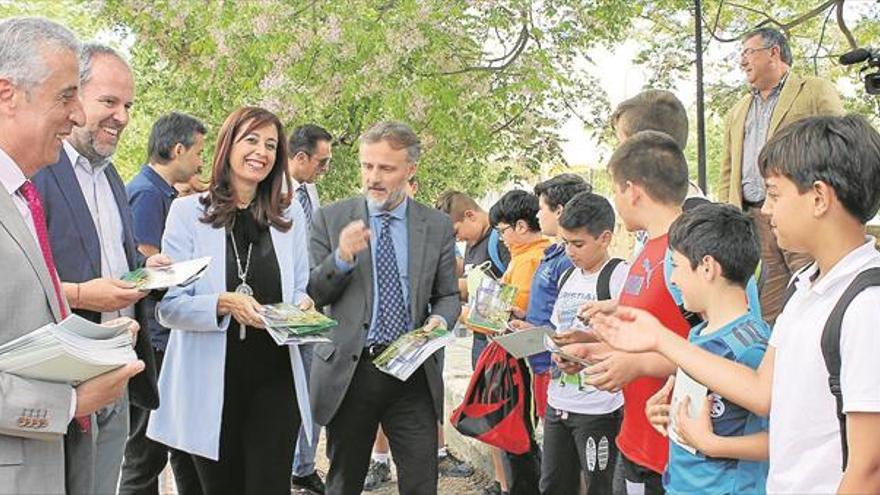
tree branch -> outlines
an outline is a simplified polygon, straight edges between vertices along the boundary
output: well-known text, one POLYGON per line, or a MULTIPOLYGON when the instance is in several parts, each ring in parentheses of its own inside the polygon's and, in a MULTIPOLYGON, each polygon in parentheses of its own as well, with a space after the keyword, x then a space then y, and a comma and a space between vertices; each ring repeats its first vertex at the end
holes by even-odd
POLYGON ((477 71, 500 72, 513 64, 524 51, 530 38, 529 31, 529 26, 528 22, 524 22, 520 31, 519 36, 512 50, 503 56, 495 60, 505 60, 501 65, 494 65, 491 64, 483 66, 472 66, 452 71, 448 71, 437 73, 443 76, 455 75, 477 71))
POLYGON ((845 0, 838 0, 836 4, 836 11, 837 23, 838 27, 843 34, 846 38, 848 43, 853 50, 858 48, 857 44, 852 33, 846 25, 843 15, 843 5, 845 0))

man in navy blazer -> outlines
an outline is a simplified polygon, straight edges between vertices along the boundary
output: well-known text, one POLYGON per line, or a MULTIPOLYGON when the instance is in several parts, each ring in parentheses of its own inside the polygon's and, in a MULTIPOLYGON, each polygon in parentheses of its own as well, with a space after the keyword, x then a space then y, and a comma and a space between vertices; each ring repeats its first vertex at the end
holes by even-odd
POLYGON ((105 321, 120 316, 136 317, 141 326, 135 348, 139 358, 145 362, 147 369, 129 382, 129 395, 91 416, 72 422, 65 440, 67 494, 115 493, 128 429, 128 399, 139 408, 155 409, 158 405, 155 362, 147 331, 146 315, 142 304, 135 304, 146 295, 118 277, 140 265, 132 232, 132 218, 123 182, 109 160, 126 125, 134 91, 132 72, 127 63, 111 48, 89 43, 83 46, 80 58, 80 86, 86 117, 85 126, 75 127, 64 145, 58 162, 35 175, 33 181, 42 196, 53 255, 67 300, 77 314, 95 322, 105 321))

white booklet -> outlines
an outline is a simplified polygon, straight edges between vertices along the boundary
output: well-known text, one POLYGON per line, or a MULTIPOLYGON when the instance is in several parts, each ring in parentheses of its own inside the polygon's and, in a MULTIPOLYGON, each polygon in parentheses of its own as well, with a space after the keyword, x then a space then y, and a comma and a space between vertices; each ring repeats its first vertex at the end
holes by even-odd
POLYGON ((687 396, 690 401, 686 413, 688 417, 692 419, 697 417, 708 393, 707 387, 701 384, 692 378, 680 368, 677 372, 670 405, 670 412, 668 430, 669 438, 674 442, 692 454, 696 454, 696 449, 684 443, 676 434, 676 417, 679 405, 687 396))
POLYGON ((194 282, 202 276, 211 261, 211 257, 204 257, 175 263, 164 267, 140 268, 127 273, 122 276, 122 280, 134 283, 137 289, 145 291, 160 289, 165 289, 176 286, 185 286, 194 282))
POLYGON ((108 327, 93 323, 72 313, 59 324, 51 323, 0 346, 0 371, 11 373, 19 376, 57 382, 69 383, 74 385, 137 360, 136 354, 132 346, 132 336, 125 324, 108 327))
POLYGON ((494 341, 500 345, 512 356, 517 359, 521 359, 526 357, 545 352, 544 336, 550 337, 555 335, 555 330, 548 326, 539 326, 520 330, 516 330, 511 332, 494 338, 494 341))

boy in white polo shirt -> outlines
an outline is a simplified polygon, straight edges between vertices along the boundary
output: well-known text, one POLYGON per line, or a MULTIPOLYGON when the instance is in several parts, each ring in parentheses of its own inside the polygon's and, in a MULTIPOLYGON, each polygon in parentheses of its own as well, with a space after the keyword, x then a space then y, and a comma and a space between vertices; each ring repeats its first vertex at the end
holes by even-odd
POLYGON ((880 310, 880 287, 869 287, 855 295, 841 319, 839 348, 840 376, 846 434, 843 438, 821 345, 825 324, 846 289, 859 274, 880 266, 874 238, 865 236, 864 225, 880 209, 880 134, 862 116, 810 117, 787 126, 766 143, 758 161, 767 186, 767 199, 762 211, 770 216, 781 248, 810 254, 816 261, 793 277, 794 292, 777 320, 765 356, 756 371, 698 349, 667 331, 648 313, 626 308, 619 309, 615 315, 596 315, 593 321, 594 328, 612 346, 629 351, 659 351, 697 380, 732 401, 760 415, 770 414, 769 441, 770 465, 766 490, 771 493, 880 493, 880 310), (844 444, 849 451, 845 463, 844 444))

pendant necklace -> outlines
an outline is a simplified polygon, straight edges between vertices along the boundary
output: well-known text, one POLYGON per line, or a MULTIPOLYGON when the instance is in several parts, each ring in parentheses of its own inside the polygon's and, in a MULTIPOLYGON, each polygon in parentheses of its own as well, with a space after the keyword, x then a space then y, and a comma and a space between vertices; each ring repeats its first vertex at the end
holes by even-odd
MULTIPOLYGON (((232 241, 233 248, 236 260, 237 275, 241 282, 236 288, 234 292, 238 293, 253 296, 253 289, 247 284, 246 280, 249 269, 253 244, 254 243, 249 243, 246 262, 243 269, 242 267, 238 249, 235 239, 234 234, 230 231, 230 237, 232 241)), ((240 329, 239 336, 240 340, 245 340, 246 328, 244 324, 239 321, 240 329)))

